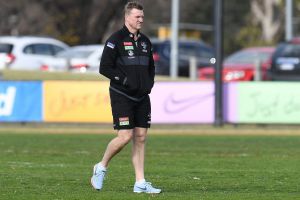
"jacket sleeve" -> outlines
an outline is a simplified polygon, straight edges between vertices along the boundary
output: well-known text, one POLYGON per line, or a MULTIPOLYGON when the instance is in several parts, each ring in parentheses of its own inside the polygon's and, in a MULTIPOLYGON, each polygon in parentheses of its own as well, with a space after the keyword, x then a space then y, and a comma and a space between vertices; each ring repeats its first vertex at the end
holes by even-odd
POLYGON ((153 48, 151 42, 150 45, 151 43, 150 56, 150 62, 149 71, 150 77, 153 82, 154 85, 155 70, 155 68, 153 56, 153 48))
POLYGON ((116 61, 118 56, 118 52, 117 41, 110 38, 106 41, 102 55, 100 63, 99 73, 103 75, 112 81, 118 84, 125 85, 127 80, 127 79, 124 73, 118 69, 116 65, 116 61))

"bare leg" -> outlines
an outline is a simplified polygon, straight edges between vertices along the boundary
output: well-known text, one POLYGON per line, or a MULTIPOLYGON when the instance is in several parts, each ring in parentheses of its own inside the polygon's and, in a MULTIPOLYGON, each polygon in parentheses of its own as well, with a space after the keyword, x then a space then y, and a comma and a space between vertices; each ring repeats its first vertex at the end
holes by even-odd
POLYGON ((147 128, 142 128, 136 127, 133 132, 133 137, 132 156, 132 162, 135 170, 136 180, 137 181, 144 179, 144 160, 145 148, 145 144, 147 133, 147 128))
POLYGON ((115 155, 121 151, 124 146, 132 139, 133 133, 133 129, 128 129, 130 130, 119 130, 118 132, 118 136, 112 140, 110 142, 107 147, 103 157, 101 163, 104 167, 107 167, 109 162, 115 155))

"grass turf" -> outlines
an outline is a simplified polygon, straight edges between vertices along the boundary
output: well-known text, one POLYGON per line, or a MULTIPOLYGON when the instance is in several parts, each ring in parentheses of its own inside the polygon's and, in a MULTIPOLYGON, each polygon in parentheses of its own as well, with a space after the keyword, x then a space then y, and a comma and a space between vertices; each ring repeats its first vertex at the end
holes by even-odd
POLYGON ((159 195, 136 194, 132 192, 134 177, 130 159, 130 145, 112 160, 103 190, 99 192, 92 189, 89 183, 93 165, 99 159, 107 144, 115 135, 89 135, 85 134, 69 135, 33 134, 18 134, 0 133, 0 199, 79 199, 173 199, 202 199, 243 200, 282 199, 293 200, 300 199, 300 173, 299 169, 300 163, 300 136, 294 136, 185 136, 149 135, 146 156, 146 178, 153 182, 155 186, 162 188, 164 192, 159 195))

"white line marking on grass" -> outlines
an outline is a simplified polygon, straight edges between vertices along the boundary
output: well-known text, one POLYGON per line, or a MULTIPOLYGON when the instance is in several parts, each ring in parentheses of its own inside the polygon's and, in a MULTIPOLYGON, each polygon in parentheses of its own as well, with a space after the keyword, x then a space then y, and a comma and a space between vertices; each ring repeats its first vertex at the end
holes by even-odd
POLYGON ((64 168, 68 166, 66 165, 61 163, 53 164, 49 163, 51 164, 41 164, 30 162, 14 161, 9 161, 8 163, 11 167, 16 168, 14 167, 19 167, 34 168, 32 167, 38 168, 42 167, 43 168, 49 168, 47 167, 54 168, 64 168))
POLYGON ((76 151, 73 153, 77 154, 90 155, 90 152, 86 151, 76 151))

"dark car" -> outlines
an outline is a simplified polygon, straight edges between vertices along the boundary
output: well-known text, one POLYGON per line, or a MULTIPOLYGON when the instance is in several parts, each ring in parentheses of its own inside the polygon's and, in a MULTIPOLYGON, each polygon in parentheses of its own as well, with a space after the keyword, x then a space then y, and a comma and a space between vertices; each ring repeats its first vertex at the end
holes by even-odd
MULTIPOLYGON (((189 76, 189 60, 192 56, 196 57, 197 61, 197 68, 202 67, 210 65, 210 59, 214 57, 213 54, 213 48, 201 41, 191 40, 179 40, 178 45, 179 48, 178 53, 178 72, 179 76, 189 76)), ((156 70, 156 74, 163 75, 170 75, 170 55, 171 53, 170 40, 152 40, 153 48, 153 56, 155 63, 156 70)))
POLYGON ((270 70, 268 72, 268 78, 272 80, 285 81, 300 81, 300 38, 296 38, 292 40, 291 41, 279 44, 272 58, 272 62, 270 70))

